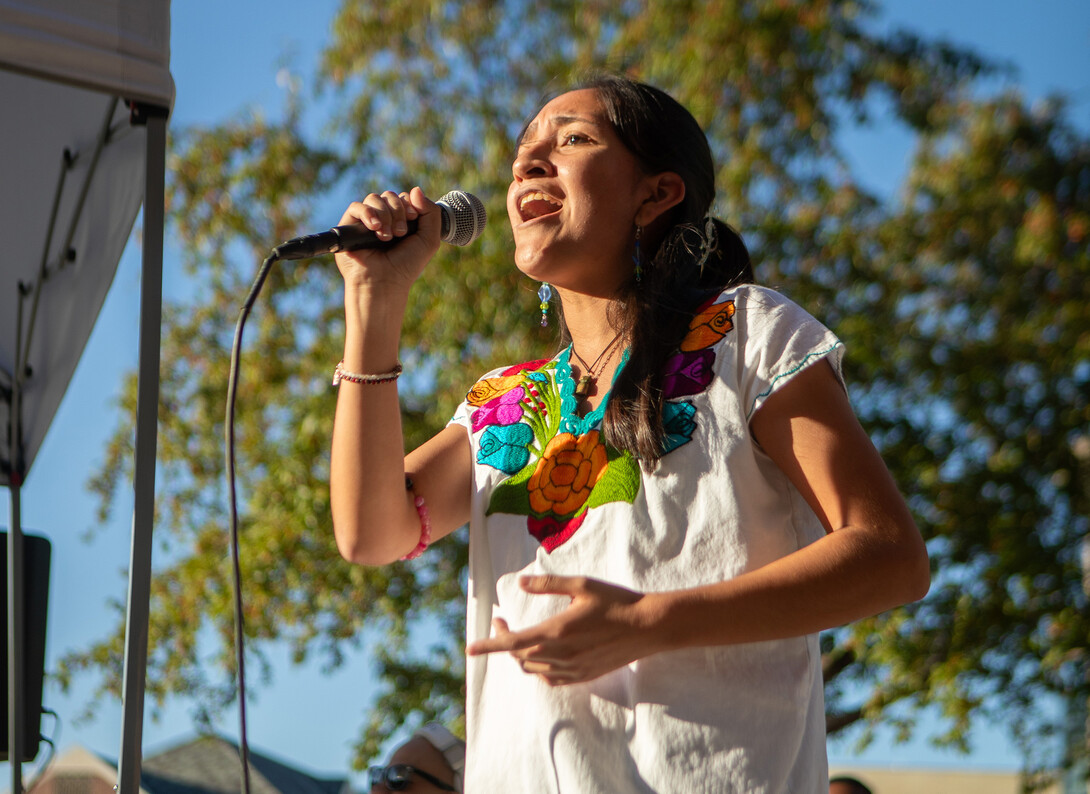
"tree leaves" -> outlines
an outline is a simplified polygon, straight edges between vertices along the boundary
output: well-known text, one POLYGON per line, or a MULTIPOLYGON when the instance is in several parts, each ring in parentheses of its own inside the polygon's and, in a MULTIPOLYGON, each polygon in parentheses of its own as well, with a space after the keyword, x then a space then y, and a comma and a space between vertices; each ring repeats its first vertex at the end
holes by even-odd
POLYGON ((929 671, 923 690, 958 721, 979 709, 1003 714, 1005 721, 1043 728, 1039 697, 1054 692, 1066 702, 1087 698, 1086 653, 1090 632, 1079 552, 1090 528, 1085 441, 1090 417, 1090 314, 1085 310, 1090 259, 1079 234, 1090 196, 1090 144, 1065 123, 1058 105, 1029 112, 1015 95, 959 104, 956 122, 923 139, 909 178, 904 203, 882 226, 882 263, 889 266, 895 301, 891 306, 892 332, 902 339, 894 360, 902 408, 879 421, 889 432, 883 450, 922 518, 938 574, 927 602, 905 610, 928 630, 900 651, 904 658, 924 658, 928 648, 941 647, 944 654, 929 671))
MULTIPOLYGON (((556 341, 536 323, 536 288, 512 267, 504 203, 514 136, 542 98, 591 67, 609 66, 661 86, 693 110, 708 132, 719 168, 717 213, 744 233, 762 282, 783 289, 836 330, 848 346, 847 373, 855 406, 908 497, 931 550, 935 586, 926 601, 826 634, 829 723, 836 730, 863 719, 912 730, 912 708, 936 703, 949 718, 944 741, 959 745, 977 713, 1017 714, 1031 734, 1050 727, 1032 708, 1042 694, 1086 700, 1089 628, 1079 551, 1090 528, 1090 294, 1090 143, 1066 122, 1062 102, 1028 110, 1018 96, 981 97, 976 79, 996 67, 957 47, 898 32, 873 33, 874 5, 856 0, 689 0, 669 3, 471 2, 345 0, 333 26, 317 89, 332 111, 322 135, 306 134, 304 100, 297 97, 279 122, 253 115, 175 133, 168 165, 171 230, 185 243, 193 291, 166 307, 162 360, 159 521, 166 553, 154 583, 148 688, 157 701, 181 693, 214 710, 233 698, 221 439, 230 335, 238 305, 265 250, 302 229, 332 225, 339 208, 369 191, 420 184, 433 196, 457 186, 481 195, 492 219, 482 239, 468 249, 443 248, 414 289, 402 340, 404 425, 410 449, 444 425, 474 377, 488 369, 550 354, 556 341), (838 147, 843 124, 865 123, 884 105, 917 137, 911 168, 898 199, 883 202, 859 186, 838 147)), ((247 633, 258 659, 265 641, 286 640, 299 661, 318 653, 332 667, 365 627, 387 637, 375 662, 383 685, 355 757, 362 766, 396 726, 429 718, 457 720, 462 701, 466 543, 458 533, 413 563, 368 570, 341 562, 333 544, 328 505, 328 448, 334 401, 327 380, 343 346, 341 285, 327 259, 273 270, 246 346, 239 393, 238 442, 247 633), (408 638, 426 630, 438 645, 422 650, 408 638)), ((120 424, 93 485, 106 511, 130 457, 134 380, 122 399, 120 424)), ((62 661, 64 678, 88 668, 119 671, 121 620, 113 636, 62 661)))

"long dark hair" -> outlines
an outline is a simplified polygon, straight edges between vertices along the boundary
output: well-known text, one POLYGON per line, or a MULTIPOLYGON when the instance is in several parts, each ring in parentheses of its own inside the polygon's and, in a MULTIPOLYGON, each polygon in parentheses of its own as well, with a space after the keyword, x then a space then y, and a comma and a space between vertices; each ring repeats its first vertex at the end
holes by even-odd
MULTIPOLYGON (((653 247, 643 242, 641 277, 637 283, 635 271, 618 296, 611 322, 629 336, 629 361, 616 379, 602 423, 603 438, 612 447, 629 452, 651 469, 664 452, 662 371, 668 358, 677 350, 699 303, 730 286, 754 281, 749 254, 740 236, 724 222, 706 217, 715 195, 714 163, 704 131, 686 108, 660 89, 617 75, 602 73, 585 80, 576 88, 595 89, 612 128, 649 173, 673 172, 681 176, 687 189, 683 202, 670 209, 665 232, 653 247)), ((571 338, 561 312, 561 340, 566 345, 571 338)))

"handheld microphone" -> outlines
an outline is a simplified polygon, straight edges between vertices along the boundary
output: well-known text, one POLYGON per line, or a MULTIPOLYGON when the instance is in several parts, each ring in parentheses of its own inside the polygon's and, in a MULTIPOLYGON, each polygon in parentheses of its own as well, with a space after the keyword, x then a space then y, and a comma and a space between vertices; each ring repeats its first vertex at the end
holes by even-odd
MULTIPOLYGON (((387 240, 379 239, 374 231, 361 224, 350 224, 334 227, 325 232, 294 238, 280 244, 273 249, 276 258, 283 260, 303 259, 326 254, 365 249, 388 248, 397 244, 402 238, 387 240)), ((478 197, 460 190, 452 190, 436 202, 441 211, 441 241, 454 245, 465 246, 476 240, 483 231, 487 218, 485 207, 478 197)), ((415 234, 418 225, 416 220, 409 220, 408 225, 408 234, 415 234)))

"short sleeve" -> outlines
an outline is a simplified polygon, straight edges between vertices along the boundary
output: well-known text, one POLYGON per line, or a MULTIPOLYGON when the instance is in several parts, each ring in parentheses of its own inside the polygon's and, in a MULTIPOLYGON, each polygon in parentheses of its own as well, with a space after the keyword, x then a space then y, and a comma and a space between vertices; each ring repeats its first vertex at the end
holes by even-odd
POLYGON ((467 400, 463 399, 448 422, 446 426, 457 425, 466 428, 467 432, 471 430, 471 413, 472 409, 467 400))
POLYGON ((751 286, 738 293, 736 300, 742 304, 736 317, 739 333, 739 380, 748 422, 769 396, 810 365, 827 358, 844 386, 841 364, 844 347, 836 335, 797 304, 779 293, 767 288, 751 286))

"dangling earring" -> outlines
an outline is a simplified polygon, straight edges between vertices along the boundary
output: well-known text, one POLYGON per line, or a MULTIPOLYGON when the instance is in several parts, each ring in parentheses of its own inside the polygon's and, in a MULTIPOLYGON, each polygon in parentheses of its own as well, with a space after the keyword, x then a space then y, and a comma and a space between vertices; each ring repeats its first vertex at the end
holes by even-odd
POLYGON ((637 283, 641 282, 643 273, 640 241, 642 233, 642 226, 636 225, 635 244, 633 259, 635 270, 635 278, 637 283))
POLYGON ((544 327, 548 326, 548 318, 547 314, 549 306, 549 302, 552 296, 552 290, 548 283, 543 282, 538 290, 537 294, 541 302, 540 304, 541 316, 540 325, 544 327))

